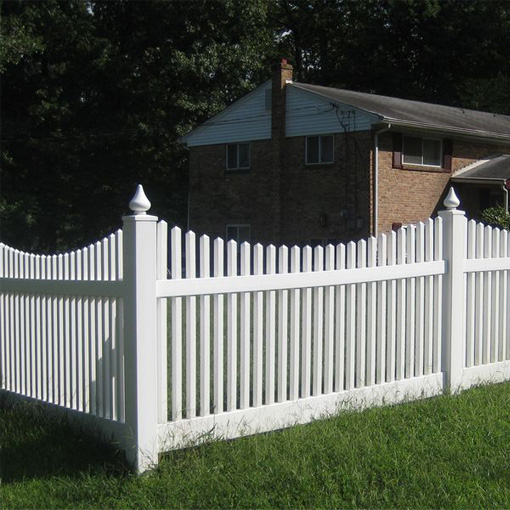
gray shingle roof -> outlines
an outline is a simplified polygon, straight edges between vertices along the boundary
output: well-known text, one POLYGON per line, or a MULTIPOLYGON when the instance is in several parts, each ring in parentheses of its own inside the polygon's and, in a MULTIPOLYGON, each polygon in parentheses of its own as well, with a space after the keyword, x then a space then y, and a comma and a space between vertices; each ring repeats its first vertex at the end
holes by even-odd
POLYGON ((489 159, 480 161, 470 165, 453 176, 453 180, 461 182, 475 179, 476 180, 494 180, 492 179, 503 180, 510 179, 510 154, 499 154, 501 155, 496 155, 489 159))
POLYGON ((386 122, 401 126, 429 128, 474 135, 499 138, 510 141, 510 116, 470 110, 396 98, 301 83, 294 83, 290 86, 319 95, 323 97, 379 116, 382 122, 386 122))

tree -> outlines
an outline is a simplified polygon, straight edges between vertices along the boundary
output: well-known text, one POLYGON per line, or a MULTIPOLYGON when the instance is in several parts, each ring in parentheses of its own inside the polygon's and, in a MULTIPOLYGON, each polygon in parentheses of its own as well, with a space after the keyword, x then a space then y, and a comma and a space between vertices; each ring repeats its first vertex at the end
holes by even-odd
POLYGON ((281 39, 280 47, 294 55, 299 79, 303 81, 361 91, 457 106, 478 108, 499 113, 510 113, 509 81, 510 77, 510 61, 507 56, 510 45, 510 3, 505 0, 366 0, 360 2, 348 0, 279 0, 279 15, 281 39))
POLYGON ((2 2, 0 69, 2 76, 0 237, 8 244, 28 250, 54 251, 88 243, 120 226, 119 216, 138 182, 143 183, 152 202, 152 211, 172 222, 186 225, 187 179, 187 155, 178 138, 271 76, 270 68, 277 56, 291 57, 299 81, 510 114, 510 4, 505 0, 293 0, 196 0, 192 2, 168 1, 21 0, 2 2))
POLYGON ((2 60, 2 239, 9 244, 32 250, 52 251, 90 242, 116 228, 136 183, 143 182, 153 204, 154 212, 176 223, 186 223, 187 175, 186 153, 178 138, 199 122, 217 112, 267 76, 267 48, 272 42, 266 19, 272 2, 255 0, 241 4, 236 2, 99 2, 48 0, 44 2, 3 2, 2 13, 6 27, 3 37, 10 42, 2 60))

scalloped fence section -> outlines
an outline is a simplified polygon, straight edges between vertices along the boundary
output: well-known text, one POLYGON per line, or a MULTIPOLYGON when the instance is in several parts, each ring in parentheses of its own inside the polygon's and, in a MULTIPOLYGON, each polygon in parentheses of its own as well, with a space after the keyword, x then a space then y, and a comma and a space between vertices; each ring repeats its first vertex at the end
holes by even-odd
POLYGON ((124 420, 124 400, 122 299, 118 294, 119 284, 123 279, 122 250, 122 230, 81 250, 51 256, 28 254, 0 244, 0 275, 2 282, 0 298, 2 355, 1 362, 2 389, 42 401, 96 416, 120 421, 124 420))

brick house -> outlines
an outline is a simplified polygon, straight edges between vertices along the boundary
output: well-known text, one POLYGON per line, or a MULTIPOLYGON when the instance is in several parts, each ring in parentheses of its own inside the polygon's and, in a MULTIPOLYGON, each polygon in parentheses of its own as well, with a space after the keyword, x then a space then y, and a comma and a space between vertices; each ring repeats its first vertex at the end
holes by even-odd
POLYGON ((358 239, 390 230, 394 224, 413 223, 430 218, 440 206, 447 187, 452 182, 469 217, 475 217, 483 208, 497 204, 507 204, 510 185, 510 116, 499 115, 313 85, 292 82, 292 66, 283 60, 274 68, 273 78, 182 138, 189 149, 190 171, 189 228, 197 233, 262 243, 313 244, 358 239))

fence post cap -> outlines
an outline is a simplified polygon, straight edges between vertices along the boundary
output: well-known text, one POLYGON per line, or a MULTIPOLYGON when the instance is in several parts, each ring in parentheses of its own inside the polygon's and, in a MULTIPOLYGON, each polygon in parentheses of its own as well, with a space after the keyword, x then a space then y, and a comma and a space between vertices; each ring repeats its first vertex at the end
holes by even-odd
POLYGON ((146 195, 141 184, 139 184, 134 195, 129 204, 129 208, 133 211, 134 215, 140 215, 145 214, 151 208, 151 204, 146 195))
POLYGON ((455 193, 454 189, 455 188, 451 187, 448 194, 443 203, 445 207, 449 210, 454 210, 460 205, 460 201, 455 193))

